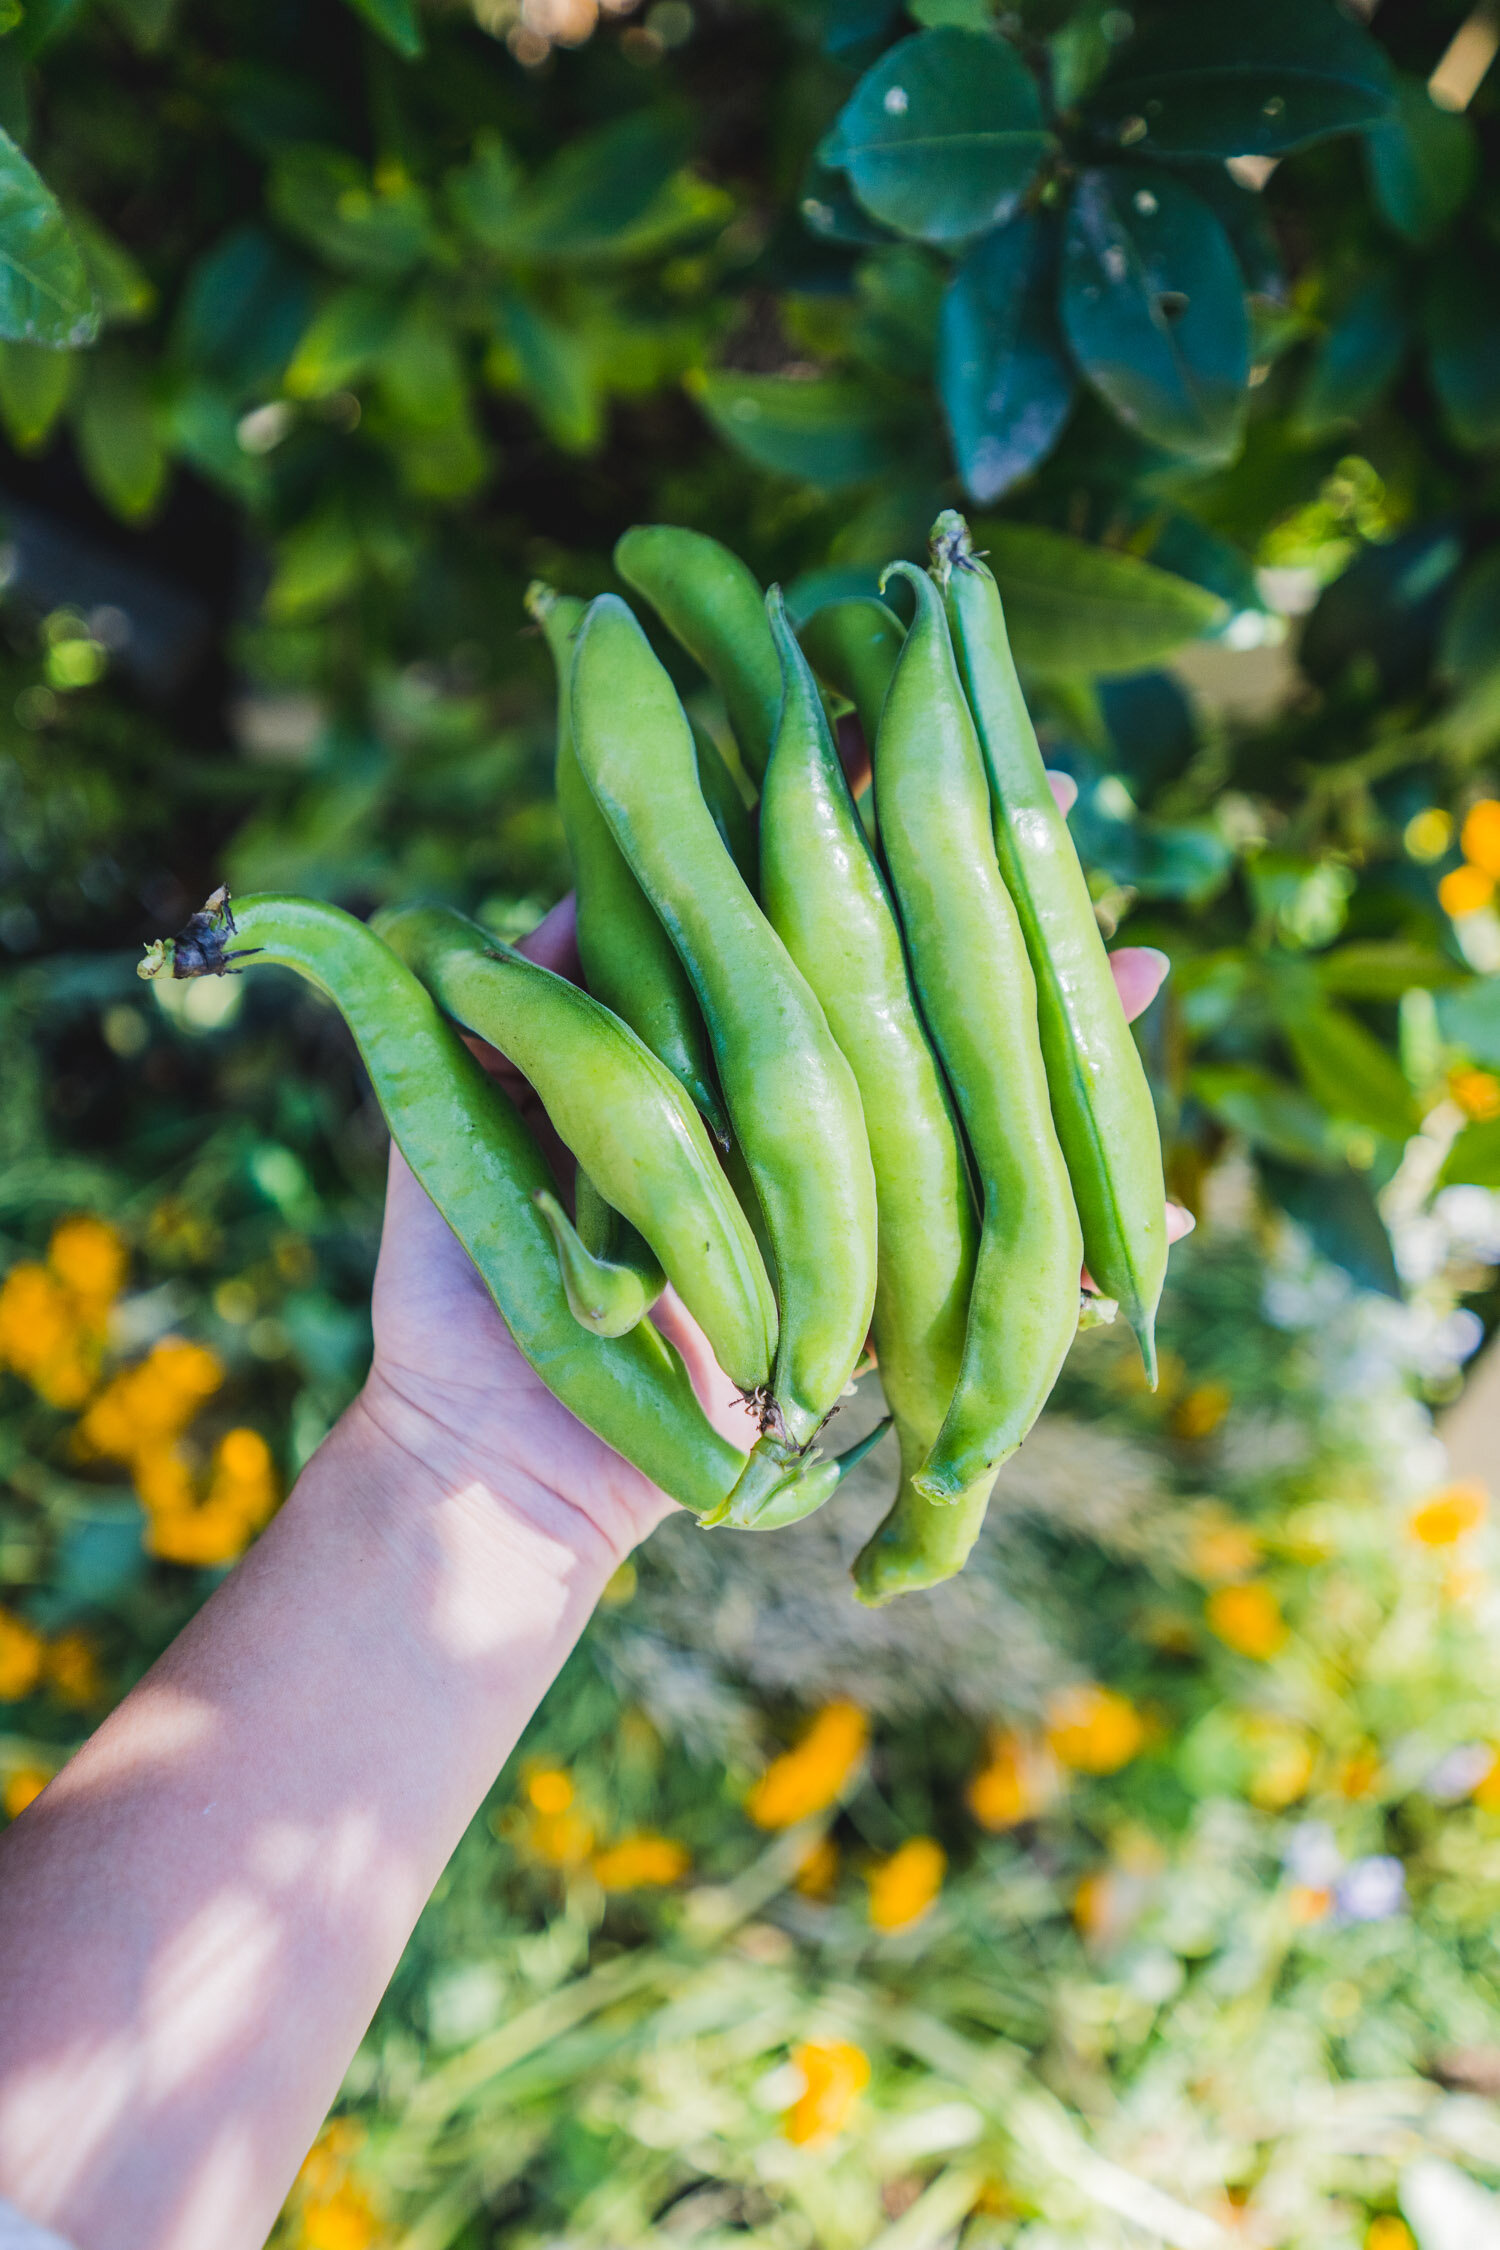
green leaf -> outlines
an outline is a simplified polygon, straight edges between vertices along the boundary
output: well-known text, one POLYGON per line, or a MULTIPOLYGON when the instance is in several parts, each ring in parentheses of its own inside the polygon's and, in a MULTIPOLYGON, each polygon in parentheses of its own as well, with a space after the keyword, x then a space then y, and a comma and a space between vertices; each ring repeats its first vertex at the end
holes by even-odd
POLYGON ((35 343, 0 342, 0 419, 11 442, 22 454, 38 450, 46 441, 71 394, 80 361, 73 356, 35 343))
POLYGON ((1249 374, 1249 331, 1239 267, 1223 229, 1206 205, 1167 174, 1128 166, 1087 172, 1080 178, 1066 224, 1061 305, 1064 330, 1082 371, 1127 426, 1150 442, 1199 462, 1216 465, 1232 458, 1240 443, 1249 374))
POLYGON ((269 233, 254 225, 235 228, 194 264, 177 309, 172 338, 174 357, 237 398, 250 397, 277 383, 307 324, 311 310, 312 286, 304 265, 269 233))
POLYGON ((813 160, 805 174, 797 205, 808 231, 821 241, 860 246, 883 244, 893 239, 889 230, 879 225, 857 204, 844 173, 813 160))
POLYGON ((1258 1166, 1268 1194, 1307 1235, 1316 1250, 1361 1286, 1400 1301, 1403 1293, 1389 1238, 1367 1178, 1350 1170, 1330 1176, 1298 1169, 1263 1155, 1258 1166))
POLYGON ((1047 675, 1124 673, 1144 668, 1218 626, 1227 606, 1211 593, 1132 555, 1105 549, 1041 527, 986 520, 975 524, 975 545, 985 552, 1000 591, 1016 660, 1028 670, 1047 675))
POLYGON ((164 416, 165 429, 172 453, 190 463, 205 480, 242 506, 257 507, 262 501, 267 480, 266 462, 246 451, 238 442, 239 403, 209 382, 190 379, 167 400, 164 416))
POLYGON ((499 135, 488 128, 476 135, 472 157, 465 167, 449 175, 446 184, 447 197, 460 224, 485 246, 503 248, 511 242, 526 181, 523 167, 499 135))
POLYGON ((522 191, 511 160, 498 142, 486 141, 453 192, 467 224, 484 245, 509 261, 545 264, 620 262, 655 255, 700 226, 721 221, 729 208, 726 197, 680 173, 690 143, 686 120, 675 111, 644 110, 568 143, 522 191))
POLYGON ((1465 572, 1445 621, 1440 648, 1440 667, 1446 677, 1466 688, 1490 677, 1500 666, 1500 548, 1491 548, 1465 572))
POLYGON ((1379 275, 1360 289, 1323 335, 1294 411, 1293 425, 1299 434, 1313 442, 1358 422, 1377 407, 1399 372, 1413 334, 1402 275, 1393 270, 1379 275))
POLYGON ((993 501, 1046 457, 1058 438, 1073 403, 1077 383, 1059 333, 1055 308, 1055 236, 1053 228, 1026 216, 985 237, 957 269, 943 306, 938 380, 965 489, 981 504, 993 501))
POLYGON ((425 43, 412 0, 346 0, 346 4, 359 16, 398 54, 409 61, 423 55, 425 43))
POLYGON ((1439 1185, 1472 1184, 1488 1188, 1500 1188, 1500 1119, 1471 1123, 1458 1134, 1446 1158, 1439 1176, 1439 1185))
POLYGON ((1007 220, 1053 143, 1045 128, 1036 84, 1015 51, 999 38, 943 27, 900 41, 862 78, 819 151, 822 162, 846 170, 857 199, 872 215, 897 231, 935 242, 958 243, 1007 220))
POLYGON ((391 291, 377 284, 355 283, 339 288, 325 300, 299 341, 283 377, 286 393, 295 398, 325 398, 360 380, 386 345, 398 317, 398 303, 391 291))
POLYGON ((111 11, 124 28, 132 44, 142 53, 154 53, 162 47, 171 30, 178 6, 178 0, 110 0, 111 11))
POLYGON ((1490 260, 1453 256, 1440 269, 1434 281, 1427 312, 1428 345, 1432 378, 1451 433, 1463 446, 1482 451, 1500 443, 1500 275, 1490 260))
POLYGON ((1439 1031, 1444 1041, 1465 1051, 1475 1063, 1488 1068, 1500 1068, 1500 974, 1471 979, 1437 995, 1436 1008, 1439 1031))
POLYGON ((758 467, 829 488, 866 482, 905 465, 912 449, 912 425, 906 403, 851 379, 832 377, 803 380, 733 371, 697 371, 688 378, 688 387, 720 434, 758 467))
POLYGON ((1390 70, 1382 51, 1360 26, 1328 0, 1260 0, 1238 9, 1187 0, 1122 50, 1084 106, 1087 123, 1114 142, 1143 154, 1188 157, 1279 156, 1323 138, 1369 126, 1390 112, 1393 98, 1390 70))
POLYGON ((434 300, 420 297, 409 302, 376 363, 384 411, 404 479, 411 490, 425 497, 452 499, 472 491, 483 479, 488 463, 472 414, 468 374, 457 336, 434 300))
POLYGON ((1280 304, 1287 295, 1280 245, 1270 219, 1264 193, 1241 184, 1223 164, 1173 165, 1173 172, 1211 209, 1225 230, 1240 266, 1244 286, 1249 293, 1280 304))
POLYGON ((1479 174, 1478 136, 1469 117, 1435 105, 1421 79, 1403 76, 1398 81, 1396 106, 1391 115, 1366 133, 1363 145, 1371 195, 1378 211, 1394 231, 1408 241, 1423 247, 1435 239, 1466 204, 1479 174))
POLYGON ((603 403, 590 352, 578 333, 554 319, 517 294, 506 296, 500 310, 500 330, 514 363, 517 385, 554 442, 568 452, 587 452, 597 445, 603 429, 603 403))
POLYGON ((93 343, 99 329, 99 311, 80 251, 55 198, 11 137, 0 131, 0 338, 68 349, 93 343))
POLYGON ((128 522, 139 522, 153 514, 164 489, 168 467, 145 364, 121 351, 106 350, 89 360, 74 420, 80 458, 91 485, 113 511, 128 522))
POLYGON ((1314 964, 1321 988, 1330 995, 1375 1002, 1395 1003, 1409 990, 1462 986, 1473 989, 1473 980, 1468 969, 1448 955, 1411 941, 1397 939, 1353 941, 1319 956, 1314 964))
POLYGON ((129 252, 84 211, 75 208, 68 213, 68 221, 83 258, 85 269, 99 306, 101 321, 104 325, 135 323, 149 316, 158 302, 156 289, 129 252))
POLYGON ((273 574, 266 598, 267 615, 279 623, 292 623, 321 614, 355 588, 363 569, 363 549, 347 510, 336 501, 319 512, 304 518, 278 543, 273 574))
POLYGON ((305 144, 279 151, 272 166, 267 198, 270 209, 292 234, 340 270, 393 277, 409 271, 426 254, 430 231, 427 201, 421 190, 396 168, 372 180, 363 166, 342 150, 305 144))
POLYGON ((1199 1064, 1189 1075, 1187 1091, 1230 1131, 1240 1135, 1256 1148, 1293 1165, 1329 1172, 1343 1168, 1343 1154, 1326 1112, 1305 1093, 1256 1066, 1199 1064))
POLYGON ((1386 1139, 1403 1140, 1416 1130, 1418 1118, 1410 1087, 1393 1056, 1358 1020, 1343 1009, 1330 1004, 1288 1009, 1279 1024, 1306 1089, 1332 1116, 1344 1118, 1386 1139))

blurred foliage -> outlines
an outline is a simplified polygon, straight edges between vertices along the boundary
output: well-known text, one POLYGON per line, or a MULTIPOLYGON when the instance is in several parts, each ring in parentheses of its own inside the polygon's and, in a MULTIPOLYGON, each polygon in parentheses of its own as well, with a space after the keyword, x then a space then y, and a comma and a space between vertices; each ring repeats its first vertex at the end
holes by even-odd
MULTIPOLYGON (((1177 1191, 1205 1220, 1174 1285, 1174 1374, 1157 1403, 1128 1390, 1108 1333, 1085 1342, 972 1572, 943 1594, 867 1621, 841 1591, 846 1530, 805 1526, 804 1567, 662 1532, 605 1614, 431 1912, 285 2227, 293 2243, 625 2241, 749 2232, 780 2244, 1105 2243, 1255 2226, 1254 2240, 1400 2250, 1395 2148, 1497 2177, 1488 1752, 1497 1732, 1481 1640, 1484 1534, 1449 1495, 1447 1546, 1401 1528, 1441 1478, 1414 1395, 1439 1404, 1499 1301, 1490 1192, 1500 1186, 1500 115, 1488 14, 1462 0, 1281 0, 1230 12, 1183 0, 910 0, 270 0, 30 0, 0 9, 0 1463, 0 1779, 13 1812, 203 1597, 352 1394, 363 1369, 383 1135, 338 1024, 288 978, 142 992, 132 962, 220 881, 310 890, 359 909, 420 892, 524 929, 568 880, 550 786, 550 681, 520 603, 532 576, 593 593, 630 522, 675 519, 726 537, 806 615, 922 546, 941 505, 967 505, 998 576, 1049 760, 1079 784, 1073 823, 1107 933, 1169 950, 1175 973, 1142 1027, 1177 1191), (853 1699, 876 1731, 820 1812, 840 1853, 757 1838, 742 1808, 755 1773, 816 1709, 853 1699), (1307 1318, 1265 1318, 1308 1241, 1374 1298, 1309 1267, 1307 1318), (1357 1339, 1342 1392, 1320 1348, 1333 1329, 1357 1339)), ((695 711, 719 723, 707 686, 667 651, 695 711)))

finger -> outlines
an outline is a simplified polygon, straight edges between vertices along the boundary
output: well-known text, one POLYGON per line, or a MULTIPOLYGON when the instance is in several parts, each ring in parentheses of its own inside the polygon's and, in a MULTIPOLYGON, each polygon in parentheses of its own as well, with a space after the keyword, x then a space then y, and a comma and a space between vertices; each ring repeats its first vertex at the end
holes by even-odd
POLYGON ((1061 772, 1049 770, 1045 776, 1059 809, 1066 817, 1076 802, 1078 794, 1077 784, 1071 776, 1061 772))
POLYGON ((1184 1206, 1168 1201, 1166 1213, 1166 1230, 1169 1244, 1181 1240, 1194 1231, 1197 1223, 1195 1215, 1184 1206))
POLYGON ((561 899, 529 934, 518 942, 516 949, 528 958, 576 983, 582 981, 576 938, 576 896, 571 891, 561 899))
POLYGON ((1170 970, 1170 960, 1165 953, 1154 947, 1122 947, 1110 956, 1110 964, 1127 1020, 1134 1020, 1150 1006, 1170 970))

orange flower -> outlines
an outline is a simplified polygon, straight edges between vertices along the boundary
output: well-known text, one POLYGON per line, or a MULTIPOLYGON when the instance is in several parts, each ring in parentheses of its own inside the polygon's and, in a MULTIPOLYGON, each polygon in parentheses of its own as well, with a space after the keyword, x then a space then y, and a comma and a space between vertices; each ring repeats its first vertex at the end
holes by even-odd
POLYGON ((669 1886, 681 1879, 691 1865, 690 1855, 680 1843, 659 1834, 645 1832, 627 1837, 594 1857, 593 1872, 602 1889, 610 1891, 669 1886))
POLYGON ((869 1868, 866 1877, 869 1888, 869 1919, 875 1928, 891 1932, 911 1925, 927 1914, 940 1892, 948 1860, 943 1847, 932 1837, 920 1836, 906 1840, 891 1857, 869 1868))
POLYGON ((1466 1068, 1450 1072, 1448 1083, 1450 1097, 1466 1116, 1476 1121, 1485 1122, 1500 1116, 1500 1078, 1491 1072, 1475 1068, 1466 1068))
POLYGON ((1500 801, 1486 798, 1472 806, 1464 819, 1460 835, 1460 848, 1466 861, 1493 879, 1500 879, 1500 801))
POLYGON ((1495 878, 1476 866, 1465 864, 1443 876, 1438 885, 1438 899, 1445 913, 1455 920, 1480 912, 1489 905, 1495 891, 1495 878))
POLYGON ((1381 1764, 1379 1756, 1372 1746, 1367 1745, 1345 1754, 1334 1770, 1333 1784, 1338 1793, 1352 1803, 1365 1799, 1373 1794, 1381 1776, 1381 1764))
POLYGON ((1432 1547, 1451 1546, 1482 1523, 1487 1513, 1489 1495, 1484 1485, 1475 1480, 1463 1480, 1440 1489, 1415 1509, 1409 1518, 1407 1528, 1411 1536, 1420 1543, 1432 1547))
POLYGON ((981 1826, 998 1833, 1035 1817, 1057 1794, 1057 1775, 1047 1753, 1013 1733, 998 1730, 992 1738, 988 1762, 971 1777, 966 1793, 969 1808, 981 1826))
POLYGON ((825 1900, 831 1897, 836 1889, 840 1865, 840 1854, 838 1846, 832 1837, 825 1835, 817 1840, 803 1857, 797 1869, 795 1887, 800 1895, 817 1900, 825 1900))
POLYGON ((791 2057, 803 2080, 803 2090, 785 2116, 783 2130, 788 2141, 804 2146, 831 2140, 843 2130, 871 2076, 870 2060, 860 2048, 848 2042, 809 2042, 798 2046, 791 2057))
POLYGON ((1118 1903, 1112 1872, 1108 1869, 1101 1869, 1083 1878, 1075 1889, 1072 1908, 1074 1922, 1081 1935, 1090 1940, 1100 1939, 1110 1932, 1118 1919, 1118 1903))
POLYGON ((850 1701, 835 1701, 819 1712, 797 1746, 773 1760, 751 1789, 746 1801, 748 1814, 758 1826, 769 1829, 786 1828, 831 1806, 840 1796, 868 1741, 868 1726, 864 1713, 850 1701))
POLYGON ((1267 1661, 1280 1651, 1287 1639, 1287 1630, 1275 1592, 1262 1581, 1256 1580, 1217 1588, 1206 1603, 1205 1618, 1210 1630, 1229 1648, 1256 1661, 1267 1661))
POLYGON ((71 1629, 61 1634, 47 1646, 44 1661, 44 1673, 47 1683, 60 1701, 72 1708, 86 1709, 98 1701, 103 1689, 96 1647, 88 1635, 80 1629, 71 1629))
POLYGON ((1143 1719, 1126 1697, 1097 1684, 1084 1683, 1062 1690, 1049 1702, 1046 1733, 1049 1746, 1060 1763, 1073 1770, 1101 1776, 1121 1769, 1136 1756, 1147 1740, 1143 1719))
POLYGON ((1232 1402, 1232 1395, 1227 1385, 1218 1380, 1209 1380, 1195 1387, 1181 1400, 1172 1417, 1172 1431, 1180 1440, 1197 1441, 1207 1438, 1222 1422, 1232 1402))
POLYGON ((116 1376, 94 1400, 77 1428, 75 1443, 82 1455, 133 1463, 139 1455, 178 1435, 223 1382, 223 1365, 211 1350, 183 1339, 169 1337, 157 1343, 144 1361, 116 1376))
POLYGON ((21 1618, 0 1609, 0 1703, 20 1701, 32 1693, 41 1681, 45 1656, 45 1644, 41 1635, 21 1618))
POLYGON ((97 1362, 97 1344, 69 1291, 43 1266, 33 1262, 21 1262, 11 1268, 0 1290, 0 1361, 12 1368, 48 1403, 64 1409, 81 1405, 93 1383, 97 1362))
POLYGON ((1366 2233, 1364 2250, 1417 2250, 1415 2239, 1405 2222, 1395 2214, 1384 2214, 1373 2219, 1366 2233))
POLYGON ((122 1237, 114 1227, 92 1215, 78 1215, 62 1220, 53 1231, 46 1258, 53 1273, 81 1305, 87 1307, 100 1322, 124 1285, 127 1267, 127 1251, 122 1237))
POLYGON ((0 1797, 0 1807, 7 1821, 14 1820, 38 1798, 52 1777, 40 1767, 25 1765, 12 1770, 6 1779, 0 1797))
POLYGON ((1293 1885, 1288 1892, 1288 1901, 1292 1920, 1299 1925, 1311 1925, 1326 1918, 1333 1906, 1334 1894, 1330 1889, 1304 1885, 1293 1885))

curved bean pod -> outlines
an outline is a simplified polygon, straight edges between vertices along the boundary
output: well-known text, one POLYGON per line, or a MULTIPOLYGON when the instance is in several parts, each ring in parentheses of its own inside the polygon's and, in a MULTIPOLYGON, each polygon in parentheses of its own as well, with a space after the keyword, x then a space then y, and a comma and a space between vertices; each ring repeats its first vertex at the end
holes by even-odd
POLYGON ((715 1080, 708 1037, 690 985, 668 937, 619 850, 578 769, 569 717, 568 682, 573 637, 586 605, 535 583, 527 592, 527 608, 543 628, 558 676, 556 792, 577 892, 577 943, 589 990, 642 1039, 687 1090, 721 1145, 727 1138, 727 1124, 715 1080))
POLYGON ((912 564, 897 563, 917 593, 917 611, 886 700, 875 747, 876 813, 911 953, 918 993, 965 1125, 982 1189, 983 1224, 961 1374, 942 1429, 914 1484, 934 1500, 956 1500, 1018 1447, 1049 1394, 1077 1328, 1081 1233, 1051 1111, 1037 1023, 1035 984, 1017 914, 996 864, 984 764, 952 653, 941 597, 930 577, 912 564))
POLYGON ((648 601, 677 640, 699 664, 722 695, 744 764, 756 784, 762 779, 774 735, 780 703, 780 668, 767 626, 761 588, 746 564, 716 539, 675 525, 635 526, 620 538, 614 552, 615 565, 625 581, 648 601))
POLYGON ((610 1257, 598 1254, 587 1245, 553 1192, 541 1189, 533 1199, 552 1233, 565 1294, 575 1319, 597 1336, 616 1337, 627 1333, 645 1318, 666 1287, 665 1276, 648 1247, 638 1236, 641 1256, 610 1257))
POLYGON ((715 1430, 699 1405, 681 1358, 648 1321, 614 1341, 592 1335, 574 1320, 561 1283, 553 1240, 534 1199, 552 1186, 546 1163, 514 1105, 485 1074, 414 974, 370 929, 335 907, 307 899, 268 894, 250 897, 231 914, 221 892, 176 941, 152 947, 141 972, 186 977, 222 973, 249 961, 283 964, 306 978, 338 1008, 353 1035, 394 1141, 478 1270, 515 1343, 555 1396, 595 1433, 676 1500, 702 1515, 718 1510, 737 1481, 747 1458, 715 1430))
POLYGON ((747 886, 753 891, 758 888, 758 848, 755 827, 736 782, 714 740, 698 722, 691 721, 699 782, 703 797, 721 837, 747 886))
POLYGON ((1020 918, 1036 980, 1041 1039, 1053 1109, 1081 1220, 1085 1258, 1093 1282, 1118 1303, 1138 1337, 1150 1384, 1156 1381, 1154 1322, 1167 1268, 1166 1200, 1157 1120, 1149 1084, 1119 999, 1090 895, 1066 822, 1052 795, 1011 652, 998 590, 987 566, 973 554, 968 525, 950 510, 934 526, 933 547, 956 655, 989 773, 994 833, 999 863, 1020 918))
POLYGON ((605 595, 592 604, 577 634, 570 692, 577 754, 592 793, 679 952, 704 1009, 734 1130, 751 1172, 774 1251, 781 1315, 775 1370, 759 1451, 786 1453, 806 1446, 842 1394, 866 1336, 875 1287, 876 1225, 874 1179, 857 1086, 811 990, 746 888, 715 829, 698 787, 691 734, 673 687, 626 604, 605 595))
POLYGON ((957 1120, 913 993, 897 918, 854 804, 808 663, 787 622, 778 589, 766 602, 786 681, 780 722, 764 784, 761 806, 762 899, 766 914, 818 998, 859 1087, 874 1168, 878 1210, 878 1265, 873 1330, 881 1381, 900 1439, 902 1472, 896 1503, 854 1565, 857 1592, 870 1605, 950 1576, 962 1567, 982 1520, 994 1476, 984 1472, 956 1507, 927 1499, 912 1482, 937 1437, 959 1382, 979 1231, 957 1120))
MULTIPOLYGON (((775 1297, 750 1228, 716 1158, 702 1122, 676 1079, 629 1027, 579 987, 519 954, 451 908, 418 906, 393 910, 378 917, 374 927, 454 1019, 507 1055, 534 1087, 554 1128, 600 1195, 638 1231, 702 1328, 726 1372, 748 1393, 758 1392, 770 1377, 777 1332, 775 1297)), ((609 1318, 621 1316, 628 1298, 616 1287, 609 1318)))
POLYGON ((900 620, 883 601, 867 596, 834 601, 813 612, 800 629, 798 638, 816 674, 853 705, 872 754, 881 712, 906 634, 900 620))

